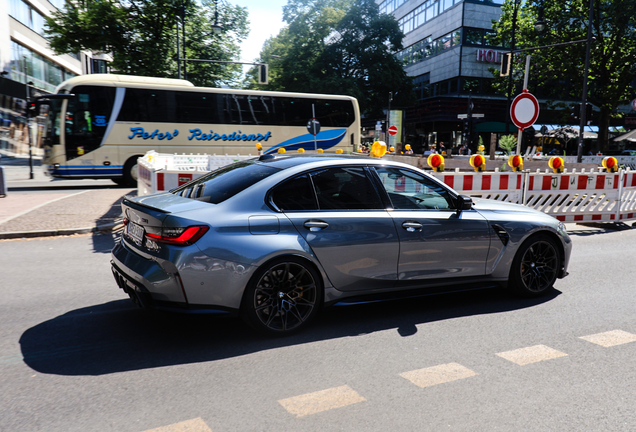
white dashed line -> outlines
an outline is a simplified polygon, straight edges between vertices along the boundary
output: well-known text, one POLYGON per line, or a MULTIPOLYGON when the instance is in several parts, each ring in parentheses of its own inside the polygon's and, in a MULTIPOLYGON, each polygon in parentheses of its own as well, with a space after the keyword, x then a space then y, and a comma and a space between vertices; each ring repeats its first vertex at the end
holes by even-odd
POLYGON ((611 347, 636 341, 636 335, 631 333, 626 332, 621 330, 615 330, 581 337, 579 338, 587 341, 604 347, 611 347))
POLYGON ((289 398, 277 401, 290 413, 300 417, 350 405, 367 400, 361 396, 347 385, 342 386, 315 392, 289 398))
POLYGON ((477 373, 457 363, 449 363, 407 372, 402 373, 399 375, 410 381, 414 384, 422 388, 471 377, 477 375, 477 373))
POLYGON ((552 359, 567 356, 567 354, 543 345, 538 345, 500 353, 495 354, 518 365, 525 365, 538 362, 552 359))

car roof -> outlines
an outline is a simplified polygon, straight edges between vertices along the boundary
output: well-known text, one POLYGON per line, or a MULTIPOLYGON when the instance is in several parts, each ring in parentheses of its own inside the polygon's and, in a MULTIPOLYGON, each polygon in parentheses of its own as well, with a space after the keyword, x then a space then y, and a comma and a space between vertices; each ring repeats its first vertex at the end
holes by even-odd
POLYGON ((322 162, 348 161, 356 163, 368 163, 374 160, 379 160, 365 155, 354 155, 319 153, 302 153, 300 154, 269 154, 263 155, 258 158, 258 162, 280 169, 285 169, 301 165, 322 162))

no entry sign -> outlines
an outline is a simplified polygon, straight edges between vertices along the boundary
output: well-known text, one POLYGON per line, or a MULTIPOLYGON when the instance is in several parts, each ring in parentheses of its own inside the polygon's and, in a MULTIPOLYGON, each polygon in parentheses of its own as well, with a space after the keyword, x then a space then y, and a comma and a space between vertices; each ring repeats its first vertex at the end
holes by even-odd
POLYGON ((524 129, 534 124, 538 117, 539 113, 539 105, 537 99, 525 89, 523 93, 519 95, 513 100, 510 111, 511 118, 514 124, 520 129, 524 129))
POLYGON ((391 136, 393 136, 397 135, 398 131, 397 127, 394 125, 389 127, 388 132, 391 136))

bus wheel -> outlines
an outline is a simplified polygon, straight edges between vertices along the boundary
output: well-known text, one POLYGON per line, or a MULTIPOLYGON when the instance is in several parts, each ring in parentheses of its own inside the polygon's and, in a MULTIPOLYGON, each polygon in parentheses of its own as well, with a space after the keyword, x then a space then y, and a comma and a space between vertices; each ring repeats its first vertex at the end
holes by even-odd
POLYGON ((124 165, 123 170, 123 185, 130 187, 137 187, 138 171, 138 167, 137 160, 139 156, 135 156, 128 159, 124 165))

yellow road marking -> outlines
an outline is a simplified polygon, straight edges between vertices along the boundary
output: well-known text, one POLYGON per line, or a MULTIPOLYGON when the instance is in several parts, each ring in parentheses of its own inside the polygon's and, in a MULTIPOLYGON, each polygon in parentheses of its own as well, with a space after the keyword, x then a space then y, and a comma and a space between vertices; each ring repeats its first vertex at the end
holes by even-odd
POLYGON ((543 345, 538 345, 505 352, 495 354, 503 358, 519 365, 525 365, 538 362, 552 359, 567 356, 567 354, 543 345))
POLYGON ((457 363, 449 363, 407 372, 402 373, 399 375, 410 381, 414 384, 422 388, 436 385, 470 377, 477 375, 477 373, 457 363))
POLYGON ((610 347, 636 341, 636 335, 631 333, 626 332, 621 330, 615 330, 596 334, 580 337, 580 338, 592 343, 605 347, 610 347))
POLYGON ((365 401, 367 400, 348 386, 342 386, 315 392, 284 399, 278 401, 288 412, 300 417, 338 408, 365 401))
POLYGON ((196 418, 194 419, 188 420, 170 425, 157 428, 145 431, 143 432, 213 432, 201 418, 196 418))

